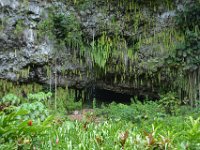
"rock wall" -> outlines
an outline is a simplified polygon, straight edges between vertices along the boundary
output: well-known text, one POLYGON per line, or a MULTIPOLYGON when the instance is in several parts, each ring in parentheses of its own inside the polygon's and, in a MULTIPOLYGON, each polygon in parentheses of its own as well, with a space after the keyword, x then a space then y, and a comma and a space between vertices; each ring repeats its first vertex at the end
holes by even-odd
MULTIPOLYGON (((56 85, 65 87, 66 85, 70 87, 81 89, 93 85, 99 88, 132 95, 148 96, 152 98, 157 98, 161 89, 170 87, 173 79, 173 75, 169 75, 165 67, 164 60, 168 55, 173 44, 176 39, 173 35, 175 32, 173 29, 173 19, 176 9, 182 9, 181 1, 170 2, 168 6, 163 4, 152 4, 146 1, 135 1, 135 7, 125 1, 110 1, 106 2, 102 1, 80 1, 80 3, 56 1, 40 0, 0 0, 0 21, 1 25, 0 30, 0 78, 20 82, 39 82, 37 83, 56 85), (65 46, 59 51, 60 46, 55 40, 46 35, 39 39, 40 30, 38 26, 44 20, 48 18, 50 11, 48 9, 54 6, 60 8, 58 13, 69 14, 74 14, 80 23, 83 39, 89 43, 100 38, 105 30, 109 36, 116 33, 127 42, 127 47, 123 48, 126 53, 121 56, 113 56, 106 61, 107 66, 106 73, 95 76, 98 72, 94 69, 91 57, 84 56, 85 63, 81 64, 79 59, 74 59, 74 55, 70 47, 65 46), (129 49, 138 43, 140 44, 136 52, 129 54, 128 47, 129 49), (119 64, 123 64, 124 68, 128 70, 123 72, 121 69, 113 69, 119 64), (166 44, 162 39, 171 37, 171 41, 166 44), (139 9, 141 16, 139 22, 136 12, 139 9), (130 60, 130 55, 138 58, 130 60), (128 69, 129 67, 134 69, 128 69)), ((100 69, 102 73, 106 69, 100 69)))

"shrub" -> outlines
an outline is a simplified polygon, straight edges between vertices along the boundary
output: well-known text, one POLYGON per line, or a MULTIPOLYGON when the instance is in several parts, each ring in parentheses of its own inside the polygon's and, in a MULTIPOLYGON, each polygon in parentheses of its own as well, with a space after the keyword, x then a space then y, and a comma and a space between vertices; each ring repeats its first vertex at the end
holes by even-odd
POLYGON ((161 95, 161 99, 159 101, 160 105, 164 108, 166 113, 171 115, 175 114, 176 110, 180 104, 181 103, 179 99, 177 97, 176 99, 175 93, 170 92, 164 95, 161 95))
POLYGON ((40 101, 41 102, 46 101, 52 97, 52 93, 50 92, 46 93, 42 92, 37 92, 39 93, 32 94, 28 94, 28 99, 33 102, 34 101, 40 101))
POLYGON ((42 123, 35 123, 37 122, 30 120, 27 119, 23 120, 18 118, 24 118, 22 117, 28 114, 28 113, 26 110, 20 109, 15 110, 8 114, 2 111, 1 113, 0 111, 0 149, 32 149, 34 144, 34 141, 37 135, 40 134, 41 134, 48 128, 51 121, 52 120, 51 117, 49 117, 42 123), (32 121, 32 124, 28 123, 31 121, 32 121))
POLYGON ((188 30, 193 30, 195 26, 199 26, 200 24, 200 1, 196 0, 192 1, 189 1, 185 0, 184 4, 184 8, 180 10, 177 11, 176 23, 181 30, 184 31, 190 29, 188 30))
POLYGON ((20 104, 20 100, 16 95, 12 94, 9 94, 5 95, 2 99, 1 101, 0 99, 0 105, 9 106, 11 105, 16 106, 20 104))
POLYGON ((136 101, 138 102, 131 102, 133 103, 129 106, 124 104, 120 104, 112 103, 107 106, 109 107, 104 107, 101 109, 97 109, 97 115, 103 115, 107 117, 107 118, 124 120, 129 121, 136 122, 140 122, 143 120, 148 120, 148 119, 152 120, 155 118, 162 117, 164 113, 157 103, 153 102, 147 102, 144 104, 140 103, 142 102, 136 101))
POLYGON ((49 113, 47 109, 43 103, 39 102, 35 102, 33 103, 24 103, 17 108, 17 110, 18 110, 22 109, 27 111, 28 112, 27 114, 22 117, 24 118, 20 118, 18 119, 23 119, 27 120, 29 119, 37 121, 43 121, 48 117, 49 113))
POLYGON ((61 44, 64 43, 67 47, 74 48, 80 48, 82 45, 82 32, 80 28, 80 24, 74 14, 64 14, 56 12, 53 11, 51 15, 45 20, 41 22, 38 26, 39 32, 43 33, 55 38, 57 42, 61 44))

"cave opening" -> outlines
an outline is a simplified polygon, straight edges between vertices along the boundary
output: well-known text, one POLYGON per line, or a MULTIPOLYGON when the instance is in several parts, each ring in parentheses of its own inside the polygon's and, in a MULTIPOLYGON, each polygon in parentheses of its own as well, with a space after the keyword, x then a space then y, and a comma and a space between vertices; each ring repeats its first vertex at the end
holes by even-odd
MULTIPOLYGON (((118 92, 111 90, 97 87, 94 85, 89 85, 89 86, 82 89, 73 88, 69 88, 66 92, 69 92, 69 96, 71 92, 72 99, 76 102, 81 101, 82 103, 82 108, 93 108, 94 106, 94 99, 95 101, 95 107, 99 108, 100 107, 103 105, 108 105, 112 103, 113 102, 117 104, 121 103, 124 104, 129 105, 133 102, 139 101, 143 103, 147 100, 152 100, 154 101, 159 99, 158 94, 158 93, 154 91, 150 91, 149 89, 141 90, 143 89, 137 90, 139 89, 132 90, 132 92, 128 91, 131 93, 126 93, 122 91, 118 92)), ((45 92, 49 91, 49 86, 43 89, 45 92)), ((52 89, 52 92, 55 92, 54 85, 52 89)))
POLYGON ((102 105, 107 105, 113 102, 118 103, 126 104, 129 105, 133 101, 140 100, 138 101, 144 102, 145 98, 144 96, 138 95, 132 95, 124 93, 120 93, 113 91, 105 89, 95 88, 91 88, 93 89, 86 90, 87 95, 84 99, 83 106, 86 107, 92 108, 93 106, 93 101, 95 100, 96 107, 100 107, 102 105))
POLYGON ((120 103, 129 104, 131 103, 131 99, 133 99, 133 96, 132 95, 119 93, 113 91, 102 89, 96 89, 95 92, 95 98, 97 102, 97 103, 102 104, 100 103, 104 103, 106 104, 114 102, 116 103, 120 103))

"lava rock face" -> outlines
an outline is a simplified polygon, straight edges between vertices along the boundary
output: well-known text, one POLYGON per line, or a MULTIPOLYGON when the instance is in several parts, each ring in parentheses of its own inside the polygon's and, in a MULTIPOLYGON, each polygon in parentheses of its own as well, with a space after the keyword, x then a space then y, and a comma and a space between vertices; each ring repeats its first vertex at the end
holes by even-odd
MULTIPOLYGON (((79 10, 73 5, 67 5, 59 1, 37 0, 32 0, 28 1, 24 0, 0 0, 0 21, 1 25, 0 32, 0 78, 20 82, 36 82, 44 84, 56 84, 64 87, 67 85, 70 87, 81 89, 94 84, 100 89, 104 89, 120 93, 124 93, 133 95, 137 94, 142 95, 148 95, 151 97, 157 97, 157 89, 159 85, 155 83, 151 83, 151 78, 146 79, 144 85, 137 86, 136 83, 129 83, 125 82, 117 83, 112 82, 113 75, 117 73, 111 71, 106 75, 96 79, 92 76, 87 76, 87 72, 93 72, 92 68, 88 64, 92 63, 89 57, 85 59, 89 62, 87 65, 80 65, 79 61, 74 61, 70 48, 65 48, 63 51, 55 52, 56 42, 47 36, 43 37, 42 39, 38 38, 38 24, 48 16, 48 8, 56 5, 66 13, 73 13, 80 22, 84 38, 90 41, 94 38, 100 37, 105 29, 105 25, 110 27, 105 30, 111 35, 117 32, 125 37, 127 41, 133 38, 137 38, 142 34, 145 21, 153 16, 156 26, 154 29, 148 29, 148 36, 161 32, 166 28, 172 26, 171 18, 175 17, 175 10, 171 10, 169 11, 161 7, 157 11, 153 12, 147 7, 143 6, 142 13, 144 18, 140 23, 137 33, 132 32, 131 26, 132 25, 126 22, 123 12, 123 8, 116 10, 115 3, 110 3, 109 10, 104 11, 105 2, 100 1, 92 3, 89 3, 85 9, 79 10), (81 76, 74 74, 68 74, 62 75, 62 72, 67 70, 73 71, 77 70, 80 72, 81 76), (112 19, 113 17, 117 18, 118 29, 112 26, 112 19), (50 65, 51 74, 47 76, 47 65, 50 65), (149 84, 155 84, 154 88, 147 86, 149 84)), ((163 67, 163 61, 166 55, 165 52, 155 52, 155 50, 159 45, 142 45, 138 52, 138 59, 137 64, 131 64, 137 66, 137 72, 141 72, 141 74, 149 70, 149 66, 144 64, 153 63, 152 71, 153 73, 163 67)), ((165 75, 161 75, 161 82, 165 82, 168 80, 165 75)), ((177 8, 181 8, 181 2, 175 2, 177 8)), ((117 60, 113 59, 111 65, 118 63, 117 60)), ((134 76, 135 72, 133 71, 128 76, 134 76)), ((125 64, 127 60, 126 56, 124 56, 125 64)))

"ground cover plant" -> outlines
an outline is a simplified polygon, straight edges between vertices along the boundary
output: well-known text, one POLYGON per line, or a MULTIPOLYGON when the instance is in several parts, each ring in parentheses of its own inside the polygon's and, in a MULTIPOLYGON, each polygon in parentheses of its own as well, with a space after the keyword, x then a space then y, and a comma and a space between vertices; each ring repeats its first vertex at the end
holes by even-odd
MULTIPOLYGON (((39 101, 28 103, 24 102, 16 106, 14 104, 7 105, 1 109, 0 122, 0 149, 67 149, 71 150, 92 149, 126 149, 130 150, 135 149, 181 149, 198 149, 200 146, 200 109, 189 106, 179 106, 175 111, 175 113, 166 112, 165 106, 159 102, 146 102, 142 103, 138 101, 133 102, 129 105, 112 103, 106 106, 102 106, 101 108, 94 108, 92 112, 89 112, 83 115, 81 120, 70 120, 67 114, 63 115, 53 115, 55 111, 49 111, 50 107, 46 106, 46 101, 39 101), (36 107, 40 105, 40 109, 36 107)), ((34 100, 41 97, 42 93, 34 93, 34 100)), ((79 113, 82 111, 76 111, 79 113)))

